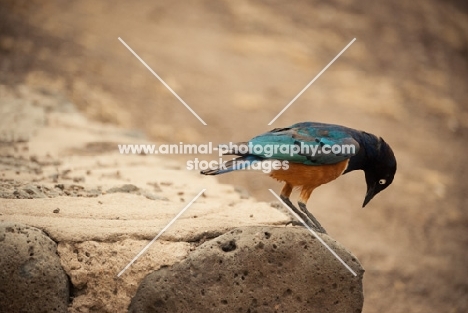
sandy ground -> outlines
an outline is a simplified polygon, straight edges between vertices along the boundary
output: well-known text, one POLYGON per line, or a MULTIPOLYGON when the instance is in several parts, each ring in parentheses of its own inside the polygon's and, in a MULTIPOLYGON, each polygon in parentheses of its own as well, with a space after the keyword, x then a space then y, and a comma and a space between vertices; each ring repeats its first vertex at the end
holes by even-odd
MULTIPOLYGON (((465 312, 468 308, 468 277, 466 273, 468 234, 465 156, 468 133, 467 82, 468 21, 466 4, 460 1, 394 1, 387 3, 368 1, 297 1, 287 4, 283 1, 238 1, 234 3, 204 0, 191 3, 177 1, 99 2, 86 0, 63 3, 58 1, 4 2, 0 11, 0 82, 18 91, 18 83, 44 94, 58 94, 72 102, 89 118, 122 126, 129 130, 140 130, 158 143, 195 143, 241 141, 273 128, 307 120, 343 124, 382 136, 394 149, 398 162, 398 171, 393 185, 375 198, 365 210, 360 209, 364 196, 365 186, 362 173, 351 173, 316 191, 308 205, 332 236, 357 255, 366 270, 364 312, 465 312), (122 37, 208 124, 204 126, 138 62, 116 38, 122 37), (266 125, 353 37, 358 40, 271 127, 266 125)), ((279 190, 281 185, 258 173, 236 173, 218 178, 222 182, 238 186, 260 201, 273 201, 268 188, 279 190)), ((88 153, 93 161, 103 155, 101 149, 107 139, 100 133, 84 138, 81 152, 67 152, 68 157, 88 153)), ((195 177, 196 173, 184 171, 184 163, 193 156, 172 156, 159 162, 178 162, 179 171, 195 177)), ((227 196, 224 191, 216 196, 220 201, 227 196)), ((117 164, 112 169, 118 172, 125 164, 117 164)), ((198 192, 194 189, 183 191, 192 196, 198 192)), ((166 181, 173 174, 161 173, 166 181)), ((125 175, 135 175, 130 166, 125 175)), ((42 144, 54 146, 55 139, 42 144)), ((147 178, 146 167, 140 174, 147 178)), ((160 159, 146 158, 150 163, 160 159)), ((24 204, 25 213, 32 210, 24 204)))

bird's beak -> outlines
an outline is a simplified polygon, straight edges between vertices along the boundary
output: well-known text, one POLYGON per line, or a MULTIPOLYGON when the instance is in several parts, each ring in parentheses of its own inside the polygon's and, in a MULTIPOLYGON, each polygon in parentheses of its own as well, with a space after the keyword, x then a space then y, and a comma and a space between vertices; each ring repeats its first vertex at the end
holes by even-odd
POLYGON ((375 195, 375 184, 372 185, 368 187, 366 195, 364 200, 363 205, 362 207, 364 208, 370 201, 375 195))

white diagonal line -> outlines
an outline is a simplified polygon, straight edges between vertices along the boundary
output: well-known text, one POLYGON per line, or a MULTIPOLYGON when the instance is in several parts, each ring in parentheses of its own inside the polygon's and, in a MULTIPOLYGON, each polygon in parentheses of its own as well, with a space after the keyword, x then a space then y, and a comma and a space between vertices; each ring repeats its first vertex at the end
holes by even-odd
POLYGON ((280 113, 267 124, 270 125, 278 118, 296 101, 298 97, 310 87, 328 68, 330 66, 343 54, 356 39, 357 38, 354 38, 334 59, 310 82, 297 94, 295 98, 292 99, 280 113))
POLYGON ((269 189, 270 192, 288 209, 293 215, 295 217, 308 229, 317 240, 331 252, 334 257, 338 259, 338 261, 342 263, 354 276, 358 276, 357 275, 351 267, 345 263, 341 257, 325 243, 323 239, 319 236, 318 236, 316 232, 306 224, 304 220, 289 207, 272 189, 269 189))
POLYGON ((170 92, 188 109, 202 124, 206 126, 207 125, 188 104, 168 85, 167 84, 164 80, 147 65, 144 60, 139 57, 124 41, 124 40, 119 37, 118 38, 118 39, 135 57, 153 74, 170 92))
POLYGON ((196 196, 167 224, 152 240, 152 241, 147 244, 118 274, 117 277, 120 277, 137 259, 155 242, 172 224, 190 207, 200 196, 206 189, 204 189, 196 196))

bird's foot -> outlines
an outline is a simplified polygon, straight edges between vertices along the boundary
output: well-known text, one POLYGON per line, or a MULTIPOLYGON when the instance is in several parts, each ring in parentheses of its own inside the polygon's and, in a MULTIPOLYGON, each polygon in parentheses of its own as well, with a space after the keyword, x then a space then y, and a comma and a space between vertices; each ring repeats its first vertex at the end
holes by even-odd
MULTIPOLYGON (((290 200, 290 199, 283 196, 280 196, 280 197, 284 203, 288 205, 295 213, 301 217, 301 218, 307 225, 315 230, 321 232, 317 228, 313 221, 302 211, 294 206, 290 200)), ((299 221, 291 221, 286 224, 286 226, 290 224, 294 226, 303 226, 303 224, 299 221)))
POLYGON ((322 233, 327 234, 326 230, 324 229, 316 218, 308 210, 305 204, 301 202, 298 202, 299 206, 299 207, 301 210, 308 218, 313 223, 313 227, 312 228, 318 232, 322 233))
MULTIPOLYGON (((316 233, 320 233, 327 234, 323 227, 318 228, 316 225, 312 225, 312 224, 306 222, 308 227, 309 227, 315 231, 316 233)), ((286 226, 290 225, 295 226, 306 227, 303 223, 297 220, 290 220, 292 221, 288 221, 285 225, 286 226)))
POLYGON ((296 220, 292 220, 288 221, 285 225, 286 226, 290 225, 295 226, 304 226, 300 221, 296 220))

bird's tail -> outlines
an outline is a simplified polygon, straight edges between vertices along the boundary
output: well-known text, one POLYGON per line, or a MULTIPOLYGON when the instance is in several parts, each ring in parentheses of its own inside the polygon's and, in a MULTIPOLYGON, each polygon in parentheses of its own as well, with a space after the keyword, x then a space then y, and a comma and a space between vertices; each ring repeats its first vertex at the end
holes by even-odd
POLYGON ((215 175, 227 173, 233 171, 239 170, 243 170, 247 168, 253 164, 257 162, 261 162, 263 159, 257 156, 251 155, 247 155, 231 160, 219 165, 216 169, 208 169, 200 172, 201 174, 208 175, 215 175))

